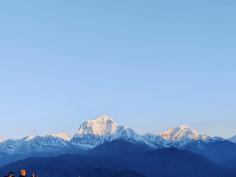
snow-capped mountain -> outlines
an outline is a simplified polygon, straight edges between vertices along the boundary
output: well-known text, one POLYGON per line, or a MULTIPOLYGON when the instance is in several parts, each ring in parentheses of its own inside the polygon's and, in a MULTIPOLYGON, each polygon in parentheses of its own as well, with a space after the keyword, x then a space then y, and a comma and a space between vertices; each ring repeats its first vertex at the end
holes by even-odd
POLYGON ((236 135, 234 136, 229 139, 231 142, 232 142, 236 143, 236 135))
POLYGON ((73 137, 71 141, 72 144, 77 146, 83 149, 90 149, 95 147, 107 141, 111 141, 117 139, 123 139, 131 141, 135 141, 145 143, 145 139, 140 135, 136 133, 131 129, 121 125, 119 125, 110 117, 106 115, 102 115, 94 119, 90 120, 87 121, 82 124, 77 132, 73 137))
POLYGON ((204 135, 199 134, 196 130, 185 125, 180 126, 175 128, 171 128, 163 132, 155 134, 148 133, 144 135, 140 135, 133 130, 129 128, 119 124, 110 117, 106 115, 101 115, 94 119, 88 120, 81 124, 78 130, 72 138, 64 133, 53 134, 44 136, 31 136, 25 137, 21 139, 15 140, 6 140, 0 143, 0 153, 12 154, 16 153, 20 154, 36 152, 43 152, 54 151, 62 149, 71 149, 75 148, 84 150, 91 149, 105 142, 120 139, 142 143, 146 144, 153 148, 157 148, 173 146, 178 147, 186 144, 190 142, 190 141, 205 140, 209 139, 209 137, 204 135))
POLYGON ((51 134, 50 135, 56 138, 59 138, 65 141, 70 141, 71 139, 70 135, 67 134, 62 132, 63 133, 51 134))
POLYGON ((61 138, 50 135, 46 135, 48 136, 34 136, 36 137, 31 136, 25 137, 21 139, 13 140, 12 139, 6 140, 1 143, 0 144, 0 153, 13 154, 21 154, 46 152, 52 151, 52 152, 56 150, 56 149, 60 150, 60 149, 68 147, 68 143, 64 140, 61 138))
MULTIPOLYGON (((152 148, 157 148, 170 147, 172 146, 181 148, 184 146, 194 142, 210 142, 219 141, 220 138, 212 138, 205 135, 202 135, 192 128, 186 125, 182 125, 178 127, 169 129, 160 133, 154 134, 149 133, 142 135, 138 134, 132 129, 122 125, 120 125, 110 117, 106 115, 102 115, 94 119, 88 120, 81 124, 78 130, 72 138, 64 133, 52 134, 44 136, 29 136, 19 139, 14 140, 10 139, 0 142, 0 164, 2 159, 7 159, 4 161, 9 162, 15 159, 19 160, 26 157, 45 154, 48 155, 56 155, 66 153, 75 153, 91 149, 106 142, 115 140, 120 139, 133 142, 145 144, 152 148)), ((230 140, 235 142, 235 137, 230 140)))
POLYGON ((176 146, 177 145, 179 146, 184 145, 190 142, 191 141, 206 140, 209 138, 208 136, 199 134, 196 130, 184 124, 184 125, 179 126, 175 128, 170 128, 167 130, 163 132, 159 133, 159 135, 167 144, 176 146))
POLYGON ((101 136, 108 136, 116 133, 119 128, 120 128, 116 122, 113 119, 106 115, 102 115, 93 120, 89 120, 83 123, 80 127, 77 133, 75 134, 78 136, 82 136, 90 134, 90 135, 101 136))
POLYGON ((146 139, 144 140, 153 146, 157 148, 168 147, 169 147, 169 146, 163 138, 159 135, 148 133, 142 136, 144 137, 142 138, 146 139))
POLYGON ((83 149, 90 149, 95 147, 107 141, 111 141, 117 139, 123 139, 131 141, 134 141, 147 144, 151 147, 157 148, 161 147, 180 146, 184 145, 192 141, 202 140, 204 141, 208 139, 208 136, 199 134, 196 130, 186 125, 182 125, 178 127, 169 129, 163 132, 156 134, 152 134, 148 133, 144 135, 139 135, 133 130, 124 126, 117 124, 110 116, 102 115, 94 119, 86 121, 82 124, 77 132, 71 140, 72 144, 77 146, 83 149))
POLYGON ((37 156, 55 156, 67 153, 77 153, 82 150, 80 150, 74 147, 70 142, 62 139, 66 137, 58 137, 54 135, 48 135, 44 136, 30 136, 19 139, 9 139, 4 141, 0 143, 0 165, 6 164, 11 162, 14 161, 23 159, 28 157, 37 156))

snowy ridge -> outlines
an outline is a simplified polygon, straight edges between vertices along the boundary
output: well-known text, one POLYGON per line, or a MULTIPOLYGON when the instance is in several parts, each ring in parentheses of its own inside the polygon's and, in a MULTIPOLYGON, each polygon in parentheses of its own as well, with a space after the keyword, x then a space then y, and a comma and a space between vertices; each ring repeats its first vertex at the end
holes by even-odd
POLYGON ((163 132, 156 134, 151 134, 139 135, 133 130, 124 126, 117 124, 110 116, 102 115, 94 119, 86 121, 82 124, 77 132, 74 136, 71 141, 73 145, 77 146, 84 149, 90 149, 95 147, 107 141, 111 141, 117 139, 122 139, 130 141, 133 141, 146 144, 151 147, 155 148, 175 146, 176 147, 182 146, 192 141, 196 141, 200 140, 204 141, 210 138, 208 136, 199 134, 196 130, 186 125, 182 125, 178 127, 169 129, 163 132))
POLYGON ((63 133, 52 134, 50 135, 56 138, 59 138, 65 141, 70 141, 71 139, 71 138, 68 134, 61 132, 63 133))
POLYGON ((0 152, 3 152, 9 154, 22 154, 36 152, 34 153, 44 152, 48 152, 52 150, 65 148, 68 146, 67 142, 60 138, 57 138, 53 136, 49 135, 45 136, 34 136, 36 137, 31 136, 25 137, 21 139, 14 140, 10 139, 6 140, 1 143, 0 144, 0 152))
POLYGON ((180 147, 185 145, 193 141, 213 141, 221 139, 219 138, 212 138, 205 135, 201 135, 194 129, 186 125, 182 125, 178 127, 169 129, 165 131, 155 134, 148 133, 144 135, 139 135, 133 130, 129 128, 122 125, 117 124, 112 118, 106 115, 102 115, 94 119, 88 120, 81 124, 78 130, 72 138, 64 133, 53 134, 44 136, 30 136, 15 140, 8 139, 0 142, 0 153, 9 154, 29 154, 33 153, 65 151, 71 150, 80 149, 86 150, 91 149, 105 142, 114 140, 119 139, 145 144, 153 148, 173 147, 180 147))
POLYGON ((159 134, 166 142, 167 143, 171 145, 176 145, 176 144, 180 145, 184 145, 190 142, 191 141, 206 140, 209 138, 208 136, 199 134, 196 130, 184 124, 184 125, 179 126, 175 128, 170 128, 167 130, 163 132, 159 133, 159 134))

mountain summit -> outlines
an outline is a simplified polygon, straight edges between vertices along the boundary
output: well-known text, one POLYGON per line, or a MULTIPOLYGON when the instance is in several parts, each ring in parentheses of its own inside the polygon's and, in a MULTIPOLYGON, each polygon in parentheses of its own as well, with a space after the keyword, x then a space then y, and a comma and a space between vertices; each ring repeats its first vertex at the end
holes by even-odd
POLYGON ((163 139, 169 143, 173 143, 176 144, 176 143, 180 144, 184 144, 190 142, 188 141, 206 140, 208 136, 199 134, 196 130, 192 128, 187 125, 183 124, 175 128, 170 128, 163 132, 159 133, 159 134, 163 139))
POLYGON ((145 143, 149 143, 144 140, 142 136, 135 133, 135 131, 122 125, 118 125, 112 118, 106 115, 102 115, 94 119, 86 121, 81 125, 79 129, 75 134, 71 141, 73 145, 77 146, 83 149, 90 149, 96 147, 96 146, 105 143, 103 142, 111 141, 117 139, 122 139, 131 141, 135 141, 145 143))
POLYGON ((79 129, 76 135, 79 136, 89 135, 89 134, 97 136, 103 136, 110 135, 116 133, 118 128, 118 124, 110 117, 106 115, 102 115, 94 119, 90 120, 87 121, 82 124, 79 129))

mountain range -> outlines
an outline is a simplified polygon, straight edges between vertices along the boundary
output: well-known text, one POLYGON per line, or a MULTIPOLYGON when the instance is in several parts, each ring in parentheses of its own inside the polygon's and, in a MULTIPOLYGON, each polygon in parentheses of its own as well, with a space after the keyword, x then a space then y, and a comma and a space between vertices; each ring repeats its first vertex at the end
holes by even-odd
POLYGON ((81 125, 75 134, 71 137, 64 133, 48 135, 46 136, 30 136, 15 140, 11 139, 4 140, 0 142, 0 163, 3 165, 15 161, 24 159, 30 157, 42 157, 57 156, 65 154, 84 154, 88 151, 93 149, 107 142, 111 142, 117 140, 124 140, 129 142, 141 144, 147 146, 153 150, 173 147, 182 150, 188 150, 192 152, 200 154, 218 164, 231 160, 236 158, 236 145, 232 139, 228 140, 218 137, 212 137, 198 133, 196 130, 186 125, 182 125, 175 128, 171 128, 163 132, 153 134, 149 133, 142 135, 138 134, 132 129, 122 125, 117 124, 113 119, 106 115, 102 115, 94 119, 86 121, 81 125))

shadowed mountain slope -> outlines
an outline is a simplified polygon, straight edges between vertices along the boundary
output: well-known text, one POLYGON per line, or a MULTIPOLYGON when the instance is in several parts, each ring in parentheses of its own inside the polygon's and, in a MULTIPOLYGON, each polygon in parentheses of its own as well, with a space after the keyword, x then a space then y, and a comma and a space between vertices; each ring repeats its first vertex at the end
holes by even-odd
POLYGON ((32 172, 35 172, 41 176, 48 177, 52 176, 63 177, 77 176, 88 177, 98 176, 104 177, 109 176, 118 176, 116 175, 131 177, 139 177, 143 176, 150 177, 235 177, 234 175, 227 172, 222 169, 221 168, 202 156, 188 151, 184 151, 172 148, 153 150, 149 147, 143 144, 133 143, 121 140, 117 140, 111 142, 105 143, 90 151, 85 155, 66 155, 50 158, 31 158, 13 163, 3 167, 0 170, 2 176, 9 171, 19 171, 22 167, 32 172))

